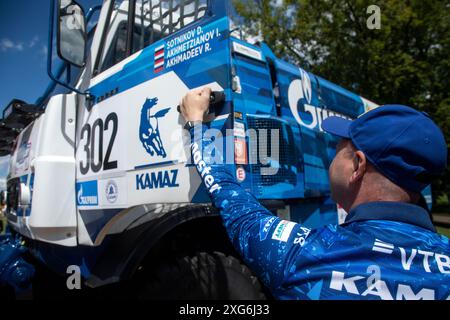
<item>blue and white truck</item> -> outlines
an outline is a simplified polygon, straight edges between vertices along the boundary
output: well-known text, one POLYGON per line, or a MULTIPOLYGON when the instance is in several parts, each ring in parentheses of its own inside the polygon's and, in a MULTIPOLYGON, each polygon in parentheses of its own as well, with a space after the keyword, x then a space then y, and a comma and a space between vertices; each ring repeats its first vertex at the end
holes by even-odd
POLYGON ((321 120, 331 115, 354 118, 377 105, 335 84, 277 57, 265 43, 250 44, 242 38, 231 2, 220 0, 104 0, 102 5, 86 11, 74 0, 51 0, 50 12, 48 72, 52 80, 46 94, 33 104, 14 99, 5 110, 0 125, 0 155, 11 154, 10 171, 7 181, 7 218, 11 233, 1 241, 2 266, 0 278, 18 288, 25 288, 33 273, 30 263, 39 264, 57 274, 68 276, 70 266, 78 266, 84 286, 96 288, 116 284, 134 283, 132 293, 140 297, 177 298, 232 298, 258 299, 266 297, 264 290, 230 245, 217 211, 212 207, 207 193, 190 159, 189 144, 183 136, 183 121, 177 109, 180 99, 191 89, 208 86, 225 94, 225 100, 210 107, 207 124, 218 133, 228 137, 227 142, 233 153, 237 180, 275 214, 289 220, 298 221, 311 228, 342 221, 346 214, 330 199, 327 169, 334 153, 336 140, 321 130, 321 120), (56 73, 52 69, 53 37, 56 41, 57 54, 64 64, 56 73), (269 147, 262 151, 255 139, 273 139, 276 131, 277 148, 269 147), (87 21, 97 9, 99 13, 96 25, 88 32, 87 21), (27 252, 34 262, 22 260, 22 252, 27 252), (14 276, 14 265, 24 269, 14 276))

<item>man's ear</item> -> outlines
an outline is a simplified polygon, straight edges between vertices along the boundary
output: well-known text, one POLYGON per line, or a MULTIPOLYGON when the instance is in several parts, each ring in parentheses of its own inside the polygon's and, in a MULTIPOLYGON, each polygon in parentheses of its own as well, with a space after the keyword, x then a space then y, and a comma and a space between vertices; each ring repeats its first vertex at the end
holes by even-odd
POLYGON ((366 171, 366 164, 367 166, 366 158, 365 154, 361 151, 357 150, 359 151, 355 151, 354 166, 354 170, 351 177, 351 182, 355 182, 361 179, 364 175, 366 171))

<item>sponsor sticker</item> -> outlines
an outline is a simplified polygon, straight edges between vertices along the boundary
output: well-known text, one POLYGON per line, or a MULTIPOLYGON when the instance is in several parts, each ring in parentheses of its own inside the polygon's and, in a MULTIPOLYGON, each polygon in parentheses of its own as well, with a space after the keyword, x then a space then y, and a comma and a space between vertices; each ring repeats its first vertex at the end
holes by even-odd
POLYGON ((235 163, 238 164, 246 164, 248 163, 247 158, 247 147, 245 139, 236 138, 234 141, 235 143, 235 163))
POLYGON ((163 44, 155 48, 154 57, 154 73, 158 73, 164 70, 165 58, 165 45, 163 44))
POLYGON ((76 184, 77 192, 77 205, 84 206, 97 206, 98 204, 98 194, 97 181, 95 180, 93 181, 79 182, 76 184))
POLYGON ((107 184, 105 190, 106 195, 106 199, 111 203, 115 203, 117 201, 119 193, 118 187, 114 180, 109 180, 107 184))
POLYGON ((284 220, 282 220, 277 226, 274 231, 272 235, 272 239, 284 242, 288 242, 287 241, 295 225, 295 223, 290 221, 284 220))
POLYGON ((241 44, 236 42, 233 42, 233 51, 237 53, 239 53, 245 56, 258 60, 263 60, 261 52, 257 51, 257 50, 241 44))

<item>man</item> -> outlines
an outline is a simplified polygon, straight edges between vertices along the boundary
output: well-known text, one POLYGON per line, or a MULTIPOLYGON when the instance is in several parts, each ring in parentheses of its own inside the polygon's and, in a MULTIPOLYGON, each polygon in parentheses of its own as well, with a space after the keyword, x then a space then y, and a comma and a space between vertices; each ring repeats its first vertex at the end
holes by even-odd
POLYGON ((210 88, 188 92, 181 104, 181 111, 194 138, 192 145, 193 159, 215 206, 220 210, 224 225, 235 247, 252 270, 271 290, 275 298, 285 299, 450 299, 450 250, 449 239, 437 234, 426 210, 414 204, 420 199, 420 191, 430 183, 432 178, 441 174, 446 166, 447 151, 445 141, 440 130, 426 114, 404 106, 394 105, 377 108, 352 121, 333 116, 323 121, 322 129, 342 138, 337 147, 337 152, 329 170, 332 198, 349 213, 343 225, 330 225, 314 230, 310 230, 298 224, 280 219, 274 216, 236 182, 227 165, 209 163, 207 157, 200 152, 211 143, 210 139, 200 137, 195 132, 208 130, 201 122, 209 104, 210 88))

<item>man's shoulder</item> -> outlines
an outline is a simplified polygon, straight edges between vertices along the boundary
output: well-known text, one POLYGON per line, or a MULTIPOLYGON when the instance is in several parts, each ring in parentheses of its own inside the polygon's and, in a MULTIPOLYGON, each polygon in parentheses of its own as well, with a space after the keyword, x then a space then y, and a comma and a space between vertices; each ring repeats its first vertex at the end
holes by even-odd
POLYGON ((314 247, 316 252, 318 247, 326 247, 328 252, 335 250, 346 250, 350 247, 354 250, 377 250, 377 246, 383 246, 389 249, 380 251, 388 251, 392 248, 416 248, 419 250, 426 248, 432 248, 443 253, 450 254, 450 240, 446 237, 430 230, 413 225, 396 221, 382 220, 368 220, 364 221, 356 221, 349 224, 339 225, 328 225, 314 230, 309 239, 308 245, 314 247))
POLYGON ((356 221, 349 224, 345 224, 336 228, 336 234, 344 234, 350 237, 369 238, 375 237, 388 239, 393 242, 398 242, 415 243, 426 242, 428 245, 432 243, 435 244, 441 244, 445 246, 448 251, 450 243, 448 238, 434 231, 411 224, 398 221, 384 220, 366 220, 364 221, 356 221))
POLYGON ((447 238, 428 230, 412 225, 402 225, 398 222, 378 220, 374 221, 357 221, 347 225, 329 225, 315 230, 309 241, 304 246, 288 276, 286 282, 304 284, 298 279, 303 279, 305 288, 312 288, 317 284, 315 279, 323 279, 322 299, 329 295, 341 297, 368 298, 375 296, 384 299, 420 298, 435 299, 446 299, 450 293, 448 283, 450 268, 450 247, 447 238), (380 287, 374 288, 368 285, 376 276, 380 281, 380 287))

